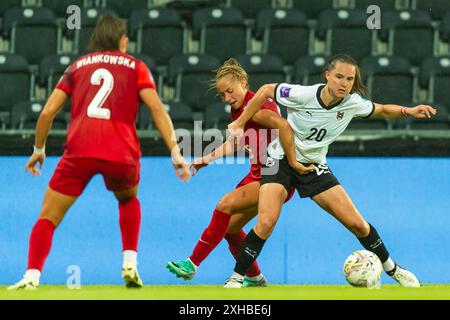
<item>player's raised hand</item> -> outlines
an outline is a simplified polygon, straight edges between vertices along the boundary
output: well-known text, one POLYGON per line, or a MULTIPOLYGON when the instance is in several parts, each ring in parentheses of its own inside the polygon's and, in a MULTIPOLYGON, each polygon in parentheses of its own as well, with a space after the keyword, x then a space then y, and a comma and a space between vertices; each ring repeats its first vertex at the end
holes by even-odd
POLYGON ((228 125, 229 138, 230 140, 234 139, 237 141, 238 141, 243 137, 244 133, 244 126, 240 124, 238 120, 236 120, 234 121, 228 125))
POLYGON ((437 111, 436 109, 428 105, 419 105, 417 106, 412 108, 408 108, 407 111, 407 115, 417 118, 430 118, 435 115, 436 115, 437 111))
POLYGON ((193 176, 202 168, 210 164, 209 163, 204 157, 201 157, 196 159, 189 165, 189 169, 193 168, 192 175, 193 176))
POLYGON ((313 164, 311 164, 307 166, 305 166, 301 163, 297 161, 294 163, 289 163, 289 164, 298 174, 303 175, 309 174, 309 173, 314 171, 317 169, 315 165, 313 164))
POLYGON ((177 152, 174 154, 172 154, 172 162, 175 169, 177 176, 182 180, 188 182, 191 176, 189 166, 183 156, 177 152))
POLYGON ((39 154, 37 154, 33 153, 29 159, 26 165, 25 172, 30 172, 32 176, 35 176, 36 174, 41 175, 40 169, 42 169, 44 161, 46 156, 45 153, 39 154), (39 169, 36 167, 37 165, 38 162, 39 164, 39 169))
POLYGON ((177 176, 182 180, 186 182, 188 182, 190 179, 191 174, 190 173, 189 167, 186 161, 185 161, 181 163, 174 163, 174 167, 176 171, 177 176))

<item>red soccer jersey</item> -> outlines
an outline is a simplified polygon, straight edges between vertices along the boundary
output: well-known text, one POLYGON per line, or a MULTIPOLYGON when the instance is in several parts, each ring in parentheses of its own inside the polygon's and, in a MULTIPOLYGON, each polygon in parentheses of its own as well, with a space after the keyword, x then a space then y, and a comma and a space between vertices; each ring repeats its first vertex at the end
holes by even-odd
MULTIPOLYGON (((253 156, 251 160, 251 173, 253 177, 260 179, 261 177, 261 169, 264 163, 263 162, 267 152, 267 146, 275 137, 271 134, 270 130, 250 120, 245 126, 244 131, 244 144, 248 145, 253 156)), ((249 90, 246 95, 243 102, 243 107, 237 110, 231 108, 231 115, 233 122, 242 114, 250 99, 254 96, 254 92, 249 90)), ((267 109, 272 111, 279 115, 280 115, 280 110, 274 100, 269 98, 263 103, 262 109, 267 109)))
POLYGON ((140 90, 147 88, 157 89, 148 67, 141 61, 119 51, 106 51, 90 53, 77 59, 68 69, 55 88, 62 90, 72 97, 71 119, 67 133, 67 139, 65 147, 65 157, 77 157, 96 158, 123 163, 137 163, 141 155, 140 146, 135 127, 135 123, 137 115, 140 90))

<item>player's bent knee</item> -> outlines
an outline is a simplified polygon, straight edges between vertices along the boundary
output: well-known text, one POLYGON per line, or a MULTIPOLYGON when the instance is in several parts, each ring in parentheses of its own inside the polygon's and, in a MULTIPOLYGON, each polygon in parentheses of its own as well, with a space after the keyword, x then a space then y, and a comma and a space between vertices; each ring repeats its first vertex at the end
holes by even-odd
POLYGON ((216 207, 215 209, 221 212, 228 214, 232 214, 233 212, 234 200, 227 196, 224 196, 219 202, 216 207))
POLYGON ((135 186, 135 188, 123 191, 114 192, 114 194, 116 198, 120 204, 125 204, 133 199, 137 197, 137 189, 135 186))
POLYGON ((55 226, 55 229, 60 224, 64 217, 64 214, 60 214, 54 215, 56 214, 50 214, 46 212, 42 211, 39 216, 39 220, 43 219, 48 220, 55 226))
POLYGON ((119 204, 124 205, 131 201, 132 200, 136 198, 136 196, 131 196, 127 197, 119 198, 117 196, 117 199, 119 203, 119 204))
POLYGON ((230 222, 227 229, 227 233, 231 234, 235 234, 239 233, 242 229, 242 224, 238 223, 233 223, 231 220, 230 222))

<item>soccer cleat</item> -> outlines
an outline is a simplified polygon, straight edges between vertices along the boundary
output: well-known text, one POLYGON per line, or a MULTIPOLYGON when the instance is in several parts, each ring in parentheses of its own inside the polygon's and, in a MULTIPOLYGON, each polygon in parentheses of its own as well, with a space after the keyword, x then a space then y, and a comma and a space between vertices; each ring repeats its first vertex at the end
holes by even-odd
POLYGON ((122 277, 124 280, 127 288, 140 288, 144 285, 138 273, 137 266, 134 264, 125 262, 122 267, 122 277))
POLYGON ((243 279, 241 278, 235 278, 231 277, 227 279, 224 285, 224 288, 242 288, 243 286, 243 279))
POLYGON ((39 281, 34 281, 30 279, 24 278, 15 284, 8 287, 7 290, 35 290, 37 289, 39 285, 39 281))
POLYGON ((172 273, 176 275, 178 278, 182 278, 185 280, 192 280, 195 275, 196 271, 195 272, 195 267, 192 262, 188 259, 184 260, 181 260, 176 262, 172 261, 170 261, 166 264, 166 268, 172 273))
POLYGON ((393 271, 387 272, 395 281, 397 281, 402 287, 416 288, 420 287, 420 284, 418 280, 413 273, 403 268, 398 265, 397 264, 393 271))
POLYGON ((249 279, 246 275, 244 278, 243 282, 242 287, 267 287, 268 285, 268 283, 263 274, 262 277, 260 280, 255 280, 249 279))

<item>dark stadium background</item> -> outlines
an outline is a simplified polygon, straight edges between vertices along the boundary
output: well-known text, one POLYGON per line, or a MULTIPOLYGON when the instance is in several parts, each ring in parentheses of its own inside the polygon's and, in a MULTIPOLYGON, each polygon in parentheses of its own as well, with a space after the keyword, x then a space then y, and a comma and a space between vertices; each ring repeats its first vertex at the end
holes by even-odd
MULTIPOLYGON (((450 282, 449 276, 434 269, 449 270, 448 204, 450 160, 450 0, 191 0, 177 1, 155 0, 0 0, 0 162, 3 173, 0 177, 0 215, 6 218, 0 226, 0 284, 8 284, 17 280, 25 266, 28 235, 39 208, 44 190, 62 151, 70 112, 70 103, 57 118, 47 142, 47 159, 42 177, 33 179, 23 173, 27 157, 32 152, 35 122, 48 96, 66 67, 82 54, 97 19, 104 11, 114 12, 128 22, 130 42, 128 53, 142 59, 150 68, 176 128, 194 132, 194 121, 199 121, 196 136, 204 147, 210 143, 202 138, 202 130, 214 128, 224 131, 230 120, 229 110, 207 86, 214 69, 230 56, 237 58, 248 72, 253 91, 266 82, 290 82, 308 85, 321 82, 321 72, 329 56, 341 52, 352 54, 359 62, 371 99, 376 102, 407 105, 430 104, 438 108, 438 116, 429 120, 354 120, 346 132, 329 148, 330 164, 369 221, 374 221, 396 255, 426 282, 450 282), (69 30, 66 25, 68 5, 77 4, 81 10, 81 30, 69 30), (373 4, 381 8, 381 30, 368 30, 366 23, 371 14, 366 13, 367 7, 373 4)), ((140 259, 144 283, 180 283, 164 269, 165 260, 186 258, 208 221, 215 204, 225 192, 235 186, 248 169, 247 165, 215 165, 205 169, 187 185, 181 185, 173 174, 165 147, 145 108, 141 106, 136 125, 143 151, 141 196, 144 215, 140 259)), ((341 265, 347 254, 358 247, 353 238, 334 221, 308 200, 301 201, 297 198, 285 208, 282 219, 261 263, 264 273, 274 283, 343 283, 341 265)), ((111 195, 105 191, 100 179, 95 178, 68 216, 56 236, 43 281, 49 283, 65 283, 67 265, 82 265, 87 283, 119 283, 118 268, 120 258, 116 206, 111 195)), ((195 283, 221 283, 232 269, 232 260, 222 244, 205 263, 195 283)))

